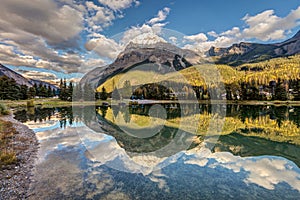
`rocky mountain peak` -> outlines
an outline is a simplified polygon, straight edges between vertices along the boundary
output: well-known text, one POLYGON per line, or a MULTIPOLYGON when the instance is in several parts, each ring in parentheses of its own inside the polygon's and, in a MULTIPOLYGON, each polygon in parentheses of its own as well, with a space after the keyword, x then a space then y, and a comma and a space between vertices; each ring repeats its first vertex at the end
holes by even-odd
POLYGON ((280 43, 266 44, 253 43, 243 42, 237 44, 233 44, 232 46, 226 48, 222 48, 212 47, 205 53, 208 56, 216 57, 216 62, 224 64, 237 65, 242 63, 251 62, 261 61, 266 59, 270 59, 275 57, 295 55, 300 53, 300 32, 299 30, 295 36, 287 40, 280 43))
POLYGON ((157 43, 167 43, 164 39, 155 34, 151 32, 147 33, 144 33, 139 35, 130 41, 130 44, 132 45, 136 44, 134 45, 155 45, 157 43))
POLYGON ((106 79, 114 74, 120 73, 124 71, 137 64, 144 63, 154 63, 167 65, 176 70, 180 70, 188 67, 192 65, 197 64, 200 58, 198 54, 190 50, 182 49, 163 40, 157 36, 149 35, 145 35, 137 38, 143 39, 144 38, 149 39, 149 41, 143 41, 139 42, 139 40, 131 41, 122 53, 120 53, 114 62, 103 69, 97 68, 87 74, 83 77, 81 82, 89 81, 96 87, 105 81, 106 79), (98 78, 95 77, 95 74, 98 74, 98 78))

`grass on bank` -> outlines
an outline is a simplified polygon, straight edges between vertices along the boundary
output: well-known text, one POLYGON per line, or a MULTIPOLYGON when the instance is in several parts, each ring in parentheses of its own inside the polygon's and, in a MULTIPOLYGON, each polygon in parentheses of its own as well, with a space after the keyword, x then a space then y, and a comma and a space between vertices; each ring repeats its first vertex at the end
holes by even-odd
POLYGON ((12 101, 14 100, 0 100, 0 104, 2 104, 6 106, 8 108, 16 108, 33 107, 37 106, 48 107, 63 107, 76 105, 80 106, 91 105, 99 105, 103 102, 101 101, 96 101, 98 102, 92 101, 83 101, 85 102, 76 101, 72 102, 68 101, 63 101, 59 99, 55 98, 39 98, 41 99, 22 100, 12 101))
POLYGON ((0 117, 2 115, 6 115, 10 114, 9 108, 8 110, 6 106, 6 105, 0 103, 0 117))
MULTIPOLYGON (((0 120, 0 167, 16 163, 17 159, 15 151, 13 150, 13 146, 11 145, 11 141, 15 134, 16 134, 16 130, 13 127, 11 122, 0 120)), ((2 104, 0 104, 0 116, 9 114, 10 113, 6 106, 2 104)))

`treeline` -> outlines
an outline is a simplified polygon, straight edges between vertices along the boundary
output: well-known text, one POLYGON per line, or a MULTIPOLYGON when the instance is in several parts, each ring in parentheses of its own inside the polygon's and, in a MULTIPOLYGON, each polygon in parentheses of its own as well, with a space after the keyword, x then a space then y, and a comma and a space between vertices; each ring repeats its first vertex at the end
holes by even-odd
POLYGON ((225 83, 221 86, 215 85, 206 86, 208 85, 200 86, 192 86, 193 91, 183 89, 182 91, 186 93, 186 98, 194 92, 198 100, 211 100, 209 99, 219 100, 223 99, 224 100, 256 100, 260 101, 271 100, 277 100, 282 101, 291 100, 295 100, 300 101, 300 79, 292 80, 286 80, 279 78, 275 81, 271 81, 267 84, 260 84, 254 81, 250 82, 242 81, 230 83, 225 83))
POLYGON ((300 101, 300 79, 283 79, 279 78, 276 80, 272 80, 267 83, 263 84, 256 81, 247 82, 241 81, 237 83, 225 84, 226 94, 226 99, 229 100, 279 100, 283 101, 290 100, 295 100, 300 101))
POLYGON ((60 82, 59 91, 59 99, 65 101, 90 101, 94 100, 96 95, 95 91, 91 85, 89 83, 83 84, 78 83, 75 86, 71 80, 68 84, 66 81, 66 79, 62 80, 61 78, 60 82))
POLYGON ((300 100, 299 85, 300 87, 300 80, 294 80, 286 81, 288 80, 283 80, 279 78, 277 81, 270 81, 269 84, 258 84, 254 82, 251 83, 243 82, 236 84, 229 84, 225 85, 226 93, 226 99, 229 100, 279 100, 283 101, 290 100, 300 100))
POLYGON ((102 88, 101 92, 95 92, 95 90, 89 83, 83 84, 75 84, 71 81, 67 83, 66 79, 61 79, 60 84, 58 89, 51 88, 49 85, 47 86, 41 83, 37 84, 35 83, 31 88, 26 85, 21 85, 17 84, 15 80, 6 76, 0 76, 0 99, 5 100, 25 100, 34 98, 38 97, 39 98, 49 98, 57 96, 60 100, 67 101, 92 101, 96 99, 100 99, 105 100, 111 95, 107 93, 105 88, 102 88))
POLYGON ((65 101, 72 101, 73 93, 73 84, 72 80, 68 85, 65 78, 63 81, 61 78, 60 82, 58 94, 59 99, 65 101))
MULTIPOLYGON (((90 83, 81 84, 79 83, 77 84, 76 84, 72 91, 73 92, 71 98, 71 100, 76 101, 92 101, 100 99, 102 100, 106 100, 111 94, 107 93, 105 87, 102 87, 101 91, 99 92, 98 92, 94 89, 90 83)), ((67 92, 71 92, 70 89, 71 88, 70 86, 68 91, 67 89, 67 92)), ((63 89, 62 91, 64 91, 63 89)))
POLYGON ((44 85, 41 83, 37 85, 36 82, 33 87, 29 87, 26 85, 21 85, 17 84, 15 80, 10 78, 6 76, 1 76, 0 79, 0 99, 7 100, 23 100, 30 99, 36 97, 52 97, 56 95, 57 91, 49 86, 44 85))
POLYGON ((118 90, 123 98, 140 99, 170 100, 179 99, 217 100, 278 100, 282 101, 291 100, 300 100, 300 79, 290 80, 286 80, 278 78, 276 81, 271 81, 267 84, 260 84, 254 81, 249 82, 243 81, 228 83, 224 83, 220 85, 215 84, 198 86, 189 85, 182 83, 172 83, 170 88, 165 82, 147 84, 139 86, 131 87, 131 85, 129 90, 124 84, 124 87, 118 90), (128 90, 132 91, 130 96, 128 92, 123 92, 128 90))

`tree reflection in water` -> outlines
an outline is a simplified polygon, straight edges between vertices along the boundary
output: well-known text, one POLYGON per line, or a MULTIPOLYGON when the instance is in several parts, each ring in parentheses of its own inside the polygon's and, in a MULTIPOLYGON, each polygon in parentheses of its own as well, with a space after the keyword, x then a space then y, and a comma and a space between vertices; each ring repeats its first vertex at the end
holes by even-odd
MULTIPOLYGON (((228 151, 236 155, 244 156, 255 155, 277 155, 282 156, 294 161, 298 166, 300 163, 298 158, 300 141, 300 107, 294 106, 268 106, 264 105, 260 106, 255 105, 220 105, 220 107, 226 106, 224 115, 226 118, 222 134, 214 148, 213 151, 228 151)), ((111 107, 103 106, 69 107, 43 108, 39 107, 27 109, 19 110, 14 113, 16 119, 22 122, 32 121, 38 123, 51 120, 58 120, 61 128, 71 125, 75 122, 82 122, 87 126, 97 132, 104 131, 115 137, 119 145, 127 151, 134 152, 150 152, 160 148, 169 143, 175 137, 179 127, 174 123, 170 123, 154 135, 149 138, 141 138, 133 137, 127 134, 122 134, 122 129, 113 121, 119 114, 125 125, 140 119, 147 120, 151 105, 140 105, 130 106, 123 105, 111 107)), ((212 109, 212 106, 208 104, 202 104, 198 105, 192 104, 175 104, 162 104, 167 114, 166 121, 172 122, 181 117, 184 111, 184 116, 188 116, 195 107, 199 106, 199 114, 203 119, 223 111, 221 109, 217 111, 212 109)), ((200 132, 190 134, 194 135, 198 135, 196 140, 192 143, 189 149, 196 147, 204 139, 205 135, 200 132)), ((204 131, 208 126, 204 120, 199 124, 204 131)))

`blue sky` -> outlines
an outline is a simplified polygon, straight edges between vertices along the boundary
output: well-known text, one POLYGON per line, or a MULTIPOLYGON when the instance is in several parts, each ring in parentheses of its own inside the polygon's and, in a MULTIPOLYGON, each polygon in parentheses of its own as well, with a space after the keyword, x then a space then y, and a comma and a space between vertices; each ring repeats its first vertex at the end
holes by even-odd
POLYGON ((300 6, 300 2, 297 0, 290 0, 286 1, 278 0, 205 0, 177 0, 151 1, 139 1, 142 3, 137 7, 131 7, 125 11, 125 18, 114 21, 114 25, 104 32, 109 36, 116 34, 125 30, 131 26, 140 25, 157 14, 157 11, 165 7, 169 7, 171 11, 166 20, 170 23, 165 27, 167 28, 179 31, 187 35, 195 34, 201 32, 207 32, 214 30, 217 32, 222 32, 230 29, 235 26, 241 27, 245 25, 241 19, 247 14, 255 15, 266 10, 274 10, 276 14, 281 17, 285 16, 293 9, 295 9, 300 6), (226 1, 229 3, 224 3, 226 1))
POLYGON ((45 80, 58 80, 62 78, 78 78, 95 67, 103 66, 113 61, 129 41, 139 41, 144 38, 155 35, 181 47, 191 49, 201 53, 213 46, 225 47, 243 41, 267 43, 282 41, 294 35, 300 28, 300 4, 299 0, 176 0, 94 0, 90 1, 78 0, 34 0, 30 1, 16 0, 2 0, 0 10, 0 63, 10 67, 27 77, 38 78, 45 80), (119 33, 117 41, 113 36, 119 33), (139 36, 139 40, 134 38, 139 36))

